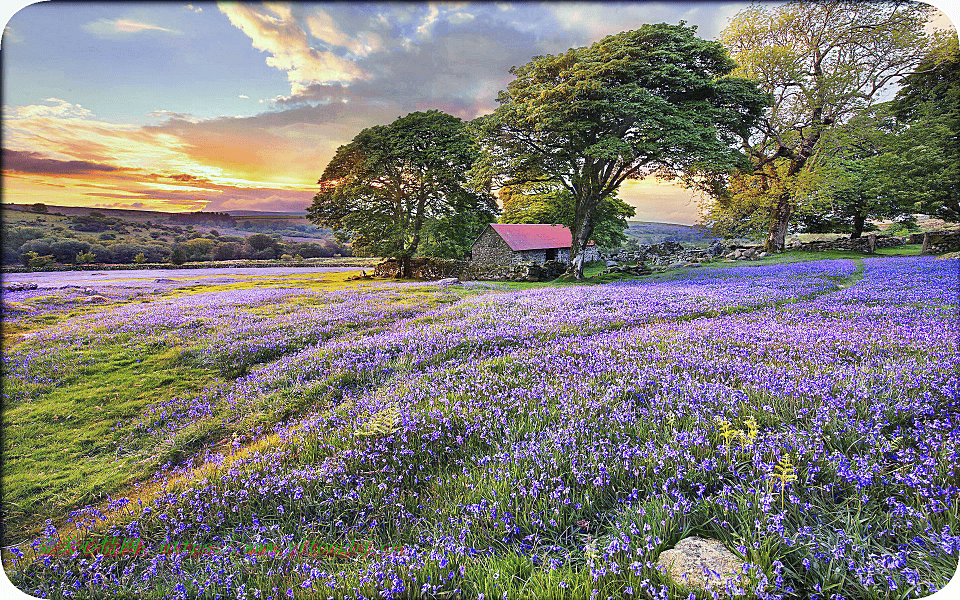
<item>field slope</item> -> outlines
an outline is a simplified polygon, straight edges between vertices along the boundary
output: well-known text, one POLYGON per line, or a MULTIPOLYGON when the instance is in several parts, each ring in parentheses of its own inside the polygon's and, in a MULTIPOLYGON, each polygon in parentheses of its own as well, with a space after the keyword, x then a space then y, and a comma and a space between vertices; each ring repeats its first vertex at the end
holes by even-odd
POLYGON ((308 598, 327 597, 687 598, 690 592, 655 569, 658 554, 691 535, 717 539, 747 563, 742 578, 728 591, 747 598, 919 598, 943 587, 957 569, 960 504, 956 262, 922 257, 886 257, 711 268, 603 285, 532 285, 393 283, 347 285, 294 279, 269 285, 210 286, 18 323, 16 343, 4 348, 5 569, 18 587, 40 597, 308 598), (141 540, 142 553, 91 557, 73 549, 52 557, 41 553, 41 543, 106 538, 141 540), (375 551, 304 555, 287 551, 306 542, 375 551))

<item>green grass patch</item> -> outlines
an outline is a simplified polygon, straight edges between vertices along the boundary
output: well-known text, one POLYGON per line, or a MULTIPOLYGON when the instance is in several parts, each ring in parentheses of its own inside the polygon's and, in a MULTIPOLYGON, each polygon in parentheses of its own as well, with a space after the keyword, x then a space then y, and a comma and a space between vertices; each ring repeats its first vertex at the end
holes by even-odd
POLYGON ((119 342, 90 352, 81 369, 47 393, 31 394, 18 402, 11 402, 4 412, 4 477, 5 544, 34 534, 45 519, 56 518, 77 507, 96 503, 133 482, 143 479, 155 472, 161 459, 156 441, 148 438, 131 439, 129 429, 116 423, 136 417, 146 405, 179 396, 197 393, 216 379, 210 371, 183 365, 179 358, 181 349, 173 348, 158 352, 143 348, 131 349, 119 342))

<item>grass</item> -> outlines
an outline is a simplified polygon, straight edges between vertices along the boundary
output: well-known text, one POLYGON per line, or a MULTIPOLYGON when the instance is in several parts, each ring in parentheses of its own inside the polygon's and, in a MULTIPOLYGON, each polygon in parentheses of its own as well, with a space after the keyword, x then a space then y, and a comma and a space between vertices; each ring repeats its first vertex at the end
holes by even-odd
POLYGON ((122 342, 103 346, 84 356, 83 366, 51 389, 9 389, 4 412, 4 453, 5 535, 9 541, 36 535, 46 519, 61 518, 65 510, 89 504, 96 504, 132 483, 147 478, 161 466, 163 458, 157 445, 149 440, 131 440, 127 429, 115 428, 118 422, 136 417, 146 405, 166 398, 196 394, 218 378, 208 370, 183 365, 179 359, 182 348, 151 349, 126 347, 122 342))
MULTIPOLYGON (((236 360, 225 356, 225 365, 194 360, 198 348, 190 345, 134 344, 125 337, 50 358, 49 367, 65 375, 53 385, 25 384, 10 378, 6 387, 4 452, 5 544, 38 535, 46 519, 61 518, 66 511, 86 505, 95 505, 155 473, 165 463, 181 464, 202 449, 237 432, 247 432, 298 416, 344 386, 342 378, 334 378, 311 391, 310 395, 279 393, 259 400, 238 420, 223 424, 216 414, 200 420, 171 440, 143 435, 131 435, 129 421, 139 416, 147 405, 161 404, 179 397, 191 397, 247 371, 238 369, 236 360)), ((15 324, 4 324, 4 353, 10 352, 27 333, 112 306, 224 291, 261 288, 292 287, 310 291, 331 291, 355 289, 370 282, 347 280, 354 272, 285 275, 226 284, 198 284, 168 291, 159 296, 80 308, 58 315, 49 315, 15 324)), ((413 304, 427 309, 453 300, 439 300, 431 294, 413 294, 413 304)), ((315 303, 308 298, 287 308, 295 311, 315 303)), ((254 364, 276 358, 267 354, 253 358, 254 364)), ((349 324, 334 335, 350 334, 349 324)))

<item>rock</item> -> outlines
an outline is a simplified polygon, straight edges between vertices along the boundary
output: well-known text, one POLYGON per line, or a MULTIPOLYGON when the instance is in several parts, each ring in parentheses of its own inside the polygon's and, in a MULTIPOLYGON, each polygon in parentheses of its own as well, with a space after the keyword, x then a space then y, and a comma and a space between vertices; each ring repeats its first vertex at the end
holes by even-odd
POLYGON ((757 255, 758 258, 763 258, 767 256, 768 256, 767 252, 763 251, 758 254, 757 255))
POLYGON ((157 283, 174 283, 174 280, 167 278, 158 278, 154 280, 157 283))
POLYGON ((15 282, 7 285, 7 291, 21 291, 38 289, 38 284, 34 282, 15 282))
POLYGON ((744 573, 745 563, 724 547, 720 541, 706 538, 690 537, 682 540, 672 549, 662 552, 657 562, 658 568, 662 569, 676 582, 691 588, 707 591, 714 590, 721 592, 726 589, 726 584, 744 573))
POLYGON ((756 252, 757 251, 753 248, 749 248, 743 252, 743 255, 747 257, 753 257, 756 252))
POLYGON ((618 263, 616 261, 612 260, 607 260, 605 266, 608 267, 614 267, 618 266, 618 263))
POLYGON ((93 295, 84 299, 84 303, 98 303, 109 302, 109 299, 101 295, 93 295))
POLYGON ((684 267, 687 264, 680 262, 674 262, 676 263, 672 263, 667 266, 667 269, 675 269, 684 267))
POLYGON ((457 278, 453 277, 454 278, 447 278, 439 280, 435 283, 439 286, 443 286, 458 285, 462 282, 457 278))

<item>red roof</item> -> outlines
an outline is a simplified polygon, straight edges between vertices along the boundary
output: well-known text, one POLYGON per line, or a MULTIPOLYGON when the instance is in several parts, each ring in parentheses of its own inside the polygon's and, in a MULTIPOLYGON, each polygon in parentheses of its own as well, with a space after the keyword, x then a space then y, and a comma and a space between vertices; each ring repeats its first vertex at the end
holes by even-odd
MULTIPOLYGON (((517 251, 539 249, 568 248, 572 247, 572 236, 570 230, 566 227, 561 225, 541 224, 491 224, 492 228, 502 237, 513 251, 517 251)), ((589 245, 593 244, 592 240, 589 245)))

